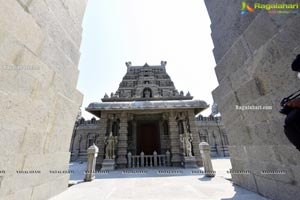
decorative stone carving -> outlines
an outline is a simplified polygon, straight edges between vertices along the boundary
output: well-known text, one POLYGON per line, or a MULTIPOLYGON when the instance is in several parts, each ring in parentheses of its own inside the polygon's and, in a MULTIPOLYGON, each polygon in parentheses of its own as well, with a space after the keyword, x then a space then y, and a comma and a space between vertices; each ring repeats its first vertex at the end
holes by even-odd
POLYGON ((187 115, 189 124, 188 122, 189 127, 188 128, 189 132, 192 136, 193 140, 192 139, 193 151, 193 155, 195 156, 196 162, 198 166, 202 166, 202 159, 200 153, 199 147, 200 139, 198 134, 197 133, 197 129, 194 118, 195 116, 192 110, 189 110, 187 115))
POLYGON ((180 120, 185 121, 187 120, 187 113, 185 112, 176 112, 176 120, 180 120))
POLYGON ((163 121, 164 120, 168 120, 169 118, 169 113, 166 113, 166 112, 162 114, 163 121))
MULTIPOLYGON (((143 66, 132 66, 130 62, 126 62, 127 72, 119 86, 118 90, 117 90, 115 95, 111 93, 111 98, 102 98, 102 101, 109 102, 116 101, 116 97, 117 98, 121 97, 123 102, 126 98, 128 101, 133 100, 140 100, 140 98, 147 98, 145 99, 151 98, 159 100, 163 99, 166 100, 174 100, 174 97, 178 97, 179 94, 175 87, 173 82, 170 77, 165 70, 166 62, 162 61, 160 66, 151 66, 147 64, 143 66), (149 87, 150 91, 143 91, 144 89, 149 87)), ((192 97, 182 95, 183 99, 192 99, 192 97)))
POLYGON ((161 61, 161 66, 165 67, 167 63, 167 61, 161 61))
POLYGON ((131 62, 125 62, 125 63, 128 69, 132 64, 131 62))
POLYGON ((184 150, 184 156, 191 157, 192 155, 192 135, 185 130, 184 134, 180 134, 180 140, 183 144, 184 150))
POLYGON ((105 137, 105 146, 106 144, 105 151, 105 159, 114 159, 115 157, 115 152, 114 154, 116 143, 117 145, 118 139, 117 141, 117 136, 113 136, 112 132, 109 133, 111 134, 107 137, 105 137))
POLYGON ((113 121, 117 121, 115 120, 119 119, 119 114, 108 114, 108 118, 113 121))
POLYGON ((109 124, 109 133, 112 132, 114 136, 118 135, 119 127, 119 123, 120 119, 119 121, 120 117, 119 114, 108 114, 109 124))
POLYGON ((189 132, 188 123, 187 113, 185 112, 177 112, 176 115, 176 122, 177 120, 179 134, 184 134, 186 131, 189 132))
POLYGON ((151 91, 147 90, 144 92, 145 98, 150 98, 150 92, 151 91))
POLYGON ((128 114, 124 112, 122 112, 120 118, 120 126, 118 142, 117 155, 118 153, 117 162, 118 166, 123 167, 125 167, 127 163, 126 154, 127 156, 128 140, 128 114))
POLYGON ((174 90, 173 94, 175 95, 173 96, 179 96, 179 94, 178 90, 174 90))
POLYGON ((143 90, 143 98, 151 98, 152 97, 152 93, 151 89, 147 88, 143 90))
POLYGON ((170 116, 168 122, 169 122, 170 136, 169 134, 170 139, 171 155, 171 159, 173 166, 180 166, 181 161, 182 161, 181 157, 180 146, 180 139, 179 137, 177 124, 176 120, 176 116, 174 112, 170 112, 170 116))

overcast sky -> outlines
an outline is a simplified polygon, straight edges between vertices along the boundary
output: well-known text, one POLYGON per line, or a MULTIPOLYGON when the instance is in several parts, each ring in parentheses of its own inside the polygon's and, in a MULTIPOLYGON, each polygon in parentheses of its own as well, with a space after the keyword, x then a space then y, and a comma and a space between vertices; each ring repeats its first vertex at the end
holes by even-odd
MULTIPOLYGON (((150 65, 158 65, 162 61, 167 61, 166 69, 174 83, 178 91, 183 90, 185 94, 189 91, 194 97, 194 99, 200 99, 205 101, 209 104, 213 103, 211 92, 217 87, 217 80, 214 72, 215 62, 212 52, 213 46, 211 38, 210 21, 203 0, 89 0, 88 3, 83 23, 83 35, 81 47, 81 58, 79 66, 80 73, 78 84, 78 88, 84 95, 84 100, 82 106, 83 116, 86 118, 92 118, 91 114, 87 113, 84 109, 90 102, 100 102, 105 93, 109 94, 117 90, 118 86, 126 72, 125 62, 131 61, 133 65, 142 65, 147 62, 150 65)), ((203 112, 207 116, 210 112, 210 108, 203 112)))

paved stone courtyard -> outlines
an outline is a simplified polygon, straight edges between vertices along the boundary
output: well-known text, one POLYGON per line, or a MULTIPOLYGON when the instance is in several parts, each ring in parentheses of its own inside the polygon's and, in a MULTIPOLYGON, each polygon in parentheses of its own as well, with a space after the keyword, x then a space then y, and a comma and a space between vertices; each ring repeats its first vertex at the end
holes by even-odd
MULTIPOLYGON (((118 170, 107 173, 98 173, 95 180, 91 182, 76 184, 64 192, 51 199, 54 200, 69 200, 112 199, 128 199, 133 200, 137 199, 148 200, 171 199, 169 200, 179 199, 190 200, 194 199, 196 200, 207 199, 211 200, 216 199, 220 199, 224 200, 229 199, 242 199, 257 200, 266 199, 259 195, 232 184, 230 180, 230 175, 226 171, 230 169, 231 167, 229 158, 224 158, 220 159, 213 159, 213 163, 216 174, 216 178, 206 178, 201 173, 202 168, 198 169, 166 168, 140 168, 124 170, 118 170)), ((70 163, 70 170, 74 171, 70 178, 70 183, 73 183, 82 181, 84 177, 83 171, 85 170, 86 163, 70 163)))

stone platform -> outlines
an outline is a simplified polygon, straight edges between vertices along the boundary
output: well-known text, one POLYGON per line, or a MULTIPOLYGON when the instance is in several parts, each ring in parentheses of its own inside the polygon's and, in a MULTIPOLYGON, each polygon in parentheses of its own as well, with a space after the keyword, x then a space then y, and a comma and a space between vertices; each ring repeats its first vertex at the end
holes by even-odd
MULTIPOLYGON (((226 173, 227 170, 231 168, 229 159, 214 159, 213 164, 216 171, 216 178, 207 178, 200 173, 203 168, 197 169, 171 168, 140 168, 119 170, 108 172, 99 172, 96 176, 96 181, 85 183, 81 183, 71 187, 66 191, 55 197, 51 200, 63 200, 102 199, 127 199, 134 200, 143 199, 147 200, 150 199, 161 200, 170 199, 174 200, 185 199, 194 200, 205 199, 209 200, 220 199, 238 199, 265 200, 266 198, 237 186, 233 185, 230 179, 230 174, 226 173)), ((83 164, 76 167, 76 165, 71 165, 76 174, 76 169, 81 170, 85 168, 83 164)), ((75 180, 79 178, 78 174, 71 175, 71 179, 75 180)))
POLYGON ((195 157, 191 156, 193 157, 184 157, 184 168, 188 169, 197 168, 198 168, 196 164, 196 162, 195 157))
POLYGON ((112 170, 115 170, 115 160, 113 159, 104 159, 102 163, 102 166, 101 170, 110 170, 108 171, 112 170))

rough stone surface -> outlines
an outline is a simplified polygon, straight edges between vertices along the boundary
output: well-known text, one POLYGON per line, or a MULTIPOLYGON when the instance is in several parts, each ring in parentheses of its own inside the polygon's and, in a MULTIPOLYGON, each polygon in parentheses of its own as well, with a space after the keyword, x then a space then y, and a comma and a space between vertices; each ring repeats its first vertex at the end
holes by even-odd
POLYGON ((0 0, 0 14, 1 12, 0 25, 0 105, 0 149, 1 153, 0 160, 0 184, 0 199, 46 199, 61 192, 67 188, 69 175, 65 173, 50 173, 49 170, 68 170, 69 152, 69 146, 74 122, 79 107, 82 101, 82 95, 76 88, 78 73, 77 67, 80 54, 79 50, 82 30, 81 25, 83 15, 87 0, 80 0, 75 3, 65 0, 46 1, 34 0, 0 0), (32 175, 25 173, 31 171, 32 175), (16 171, 25 172, 20 174, 16 171))
MULTIPOLYGON (((215 71, 220 84, 213 92, 214 100, 219 106, 228 135, 233 170, 250 170, 250 174, 233 174, 233 182, 241 186, 274 199, 292 199, 299 195, 300 181, 298 174, 300 165, 299 152, 286 138, 283 131, 284 116, 279 113, 281 99, 299 88, 299 82, 296 78, 296 73, 291 70, 290 65, 300 48, 299 15, 271 15, 264 11, 257 11, 240 16, 241 1, 229 1, 222 7, 218 0, 207 0, 205 1, 211 20, 212 38, 215 45, 214 53, 217 64, 215 71), (271 106, 272 110, 237 110, 235 105, 242 106, 254 105, 263 106, 271 106), (261 171, 276 172, 284 171, 286 174, 265 174, 261 171)), ((246 1, 251 5, 255 1, 246 1)), ((269 1, 259 1, 264 4, 269 1)))

